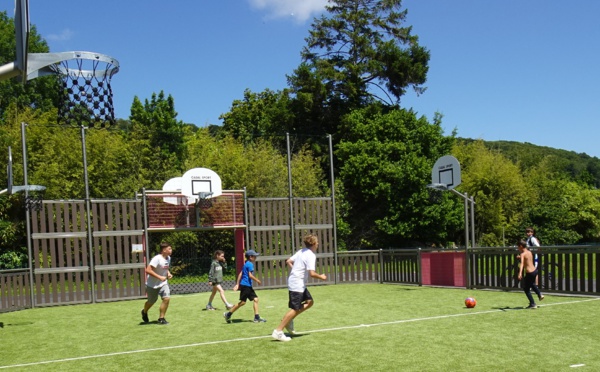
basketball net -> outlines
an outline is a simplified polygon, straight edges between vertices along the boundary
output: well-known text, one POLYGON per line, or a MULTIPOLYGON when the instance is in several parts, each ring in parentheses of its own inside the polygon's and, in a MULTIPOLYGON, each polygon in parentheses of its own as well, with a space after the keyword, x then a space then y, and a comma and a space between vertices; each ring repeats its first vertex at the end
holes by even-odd
POLYGON ((75 52, 73 58, 63 60, 49 67, 62 81, 62 101, 59 107, 58 118, 58 123, 77 127, 85 125, 96 128, 107 128, 115 124, 115 117, 111 79, 119 70, 119 63, 110 57, 99 54, 86 52, 75 52))

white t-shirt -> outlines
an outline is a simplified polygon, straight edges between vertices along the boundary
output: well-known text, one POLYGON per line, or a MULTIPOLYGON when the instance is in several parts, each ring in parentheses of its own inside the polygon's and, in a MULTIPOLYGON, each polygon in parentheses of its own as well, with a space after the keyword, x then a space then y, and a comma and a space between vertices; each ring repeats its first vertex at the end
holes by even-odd
MULTIPOLYGON (((160 276, 166 277, 168 273, 170 264, 170 257, 164 258, 160 253, 152 258, 149 264, 153 269, 154 272, 160 276)), ((159 288, 167 284, 167 280, 161 281, 153 276, 147 274, 146 286, 153 288, 159 288)))
POLYGON ((294 262, 288 279, 288 287, 289 291, 300 292, 304 292, 309 275, 309 270, 315 270, 316 262, 316 254, 309 248, 303 248, 294 254, 290 259, 294 262))

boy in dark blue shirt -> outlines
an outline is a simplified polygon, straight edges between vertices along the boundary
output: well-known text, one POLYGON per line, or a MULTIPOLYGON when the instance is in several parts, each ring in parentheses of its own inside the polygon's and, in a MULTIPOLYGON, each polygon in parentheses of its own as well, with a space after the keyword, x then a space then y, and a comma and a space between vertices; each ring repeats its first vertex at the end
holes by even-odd
POLYGON ((231 317, 233 313, 241 307, 245 305, 247 300, 253 301, 254 319, 254 323, 266 322, 266 319, 260 317, 258 304, 259 300, 252 286, 252 282, 253 280, 260 285, 261 281, 254 276, 254 263, 259 254, 253 250, 248 250, 245 255, 246 257, 246 261, 241 271, 238 276, 236 285, 234 286, 233 290, 240 290, 240 295, 239 302, 228 311, 223 314, 227 323, 231 323, 231 317))

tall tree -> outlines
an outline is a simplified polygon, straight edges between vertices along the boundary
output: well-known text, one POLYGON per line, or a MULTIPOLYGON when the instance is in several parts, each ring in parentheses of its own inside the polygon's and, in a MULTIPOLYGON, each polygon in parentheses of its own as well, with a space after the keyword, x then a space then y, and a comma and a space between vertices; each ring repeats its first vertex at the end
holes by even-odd
MULTIPOLYGON (((427 49, 419 45, 417 36, 412 34, 412 27, 403 25, 408 11, 401 9, 401 0, 331 0, 326 8, 328 12, 314 21, 301 54, 302 62, 287 79, 290 89, 275 93, 268 90, 258 94, 246 92, 243 101, 235 101, 230 114, 223 116, 226 129, 236 136, 248 134, 263 134, 265 129, 271 134, 292 133, 301 135, 318 136, 329 134, 337 134, 335 141, 342 138, 344 134, 339 128, 343 115, 377 101, 397 108, 401 98, 410 87, 420 94, 424 91, 430 55, 427 49)), ((313 146, 312 150, 319 156, 319 146, 307 136, 305 141, 313 146)))
POLYGON ((133 142, 134 150, 140 155, 140 161, 144 162, 139 168, 145 172, 142 177, 148 187, 159 188, 169 179, 182 174, 186 151, 186 147, 184 139, 185 133, 185 127, 181 121, 176 119, 177 115, 173 98, 170 94, 167 98, 162 90, 158 95, 154 92, 150 100, 146 99, 143 105, 137 96, 132 103, 130 118, 133 130, 128 134, 133 142))
POLYGON ((348 218, 353 229, 349 238, 350 247, 372 247, 376 248, 427 243, 444 244, 457 239, 452 232, 458 231, 463 222, 461 203, 447 193, 442 193, 437 200, 431 200, 427 185, 431 179, 431 169, 438 158, 449 153, 452 147, 453 137, 444 137, 439 115, 431 125, 425 117, 417 118, 413 111, 403 110, 382 111, 377 104, 368 108, 354 111, 345 118, 344 123, 348 129, 348 137, 340 142, 337 151, 340 167, 340 172, 351 208, 348 218))
MULTIPOLYGON (((376 100, 392 105, 398 104, 409 86, 419 93, 423 93, 430 55, 427 49, 419 45, 417 36, 411 34, 412 27, 403 26, 408 10, 402 10, 401 0, 331 0, 327 6, 328 16, 323 15, 312 24, 310 35, 306 40, 307 44, 302 51, 302 60, 319 79, 326 88, 327 101, 343 103, 347 108, 361 107, 376 100)), ((323 94, 322 86, 306 78, 303 65, 290 80, 294 88, 300 92, 307 89, 323 94)))

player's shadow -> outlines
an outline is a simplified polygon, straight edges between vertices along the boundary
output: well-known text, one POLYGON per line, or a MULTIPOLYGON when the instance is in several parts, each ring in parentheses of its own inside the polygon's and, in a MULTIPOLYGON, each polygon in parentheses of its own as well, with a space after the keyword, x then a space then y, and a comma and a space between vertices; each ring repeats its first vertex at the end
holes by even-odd
POLYGON ((231 319, 229 323, 229 324, 242 323, 251 323, 255 322, 253 320, 241 319, 231 319))
POLYGON ((521 310, 523 310, 527 308, 523 306, 515 307, 506 306, 504 307, 492 307, 492 309, 495 309, 503 311, 521 310))
POLYGON ((310 335, 307 333, 305 334, 298 334, 292 335, 286 334, 293 339, 295 338, 299 338, 304 337, 310 335))
POLYGON ((12 323, 8 323, 0 322, 0 328, 2 328, 10 326, 19 326, 30 325, 34 324, 34 322, 30 322, 12 323))
POLYGON ((157 325, 158 323, 158 321, 156 320, 152 321, 150 321, 146 323, 142 321, 138 324, 142 326, 151 325, 157 325))

